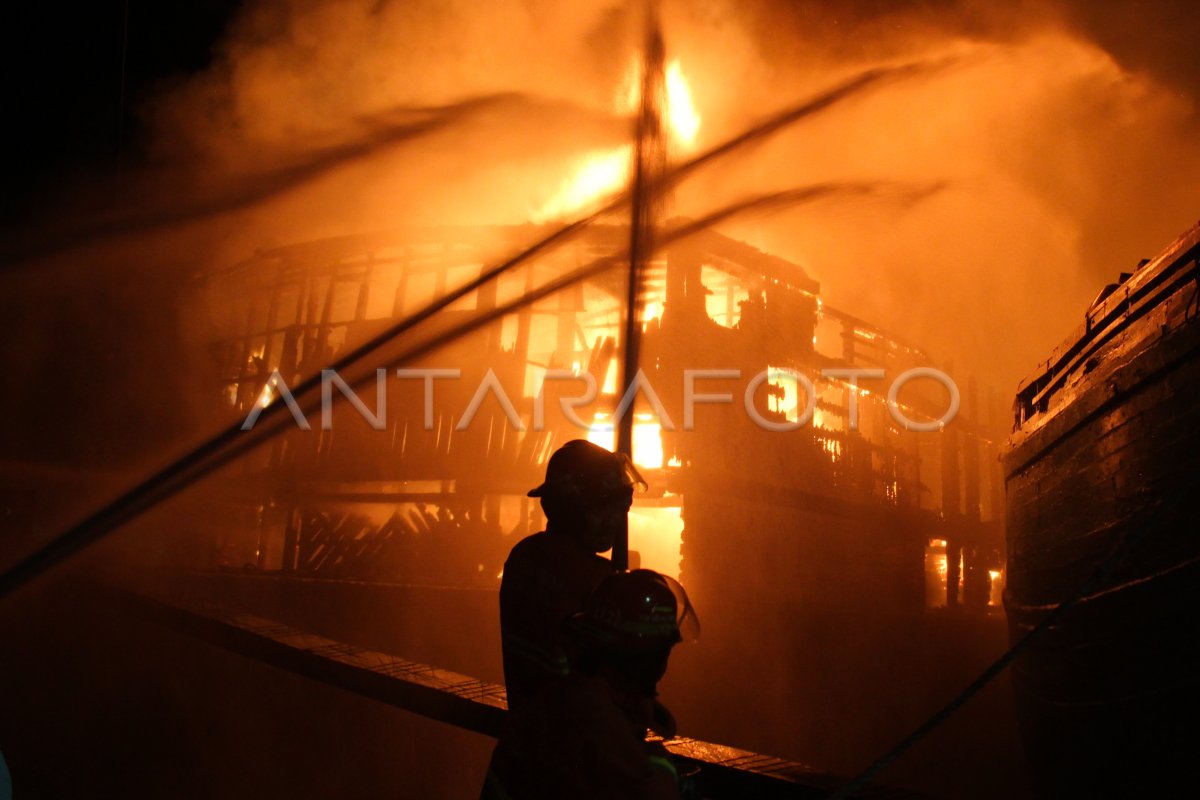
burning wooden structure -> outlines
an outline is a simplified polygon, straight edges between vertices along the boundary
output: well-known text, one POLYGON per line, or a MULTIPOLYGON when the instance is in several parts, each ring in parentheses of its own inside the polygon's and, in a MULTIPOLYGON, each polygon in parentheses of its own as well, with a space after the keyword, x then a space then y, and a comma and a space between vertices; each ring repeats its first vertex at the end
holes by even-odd
MULTIPOLYGON (((796 265, 708 230, 650 262, 646 279, 642 367, 658 408, 642 394, 634 405, 634 455, 650 486, 634 503, 631 544, 647 565, 682 575, 701 597, 736 577, 791 592, 794 604, 871 604, 904 613, 948 602, 985 607, 996 599, 1001 541, 994 433, 981 419, 973 383, 966 388, 962 414, 938 433, 905 432, 888 408, 888 385, 907 369, 932 366, 924 351, 821 301, 818 283, 796 265), (726 392, 731 400, 685 408, 688 379, 698 393, 726 392), (883 378, 846 377, 854 369, 881 369, 883 378)), ((359 394, 382 422, 372 427, 350 403, 339 403, 323 430, 289 430, 245 470, 236 487, 246 525, 221 531, 213 563, 306 575, 454 585, 495 586, 504 555, 516 536, 539 529, 539 509, 523 492, 537 483, 549 452, 570 438, 586 437, 612 447, 623 280, 617 271, 535 303, 422 361, 421 368, 459 370, 460 380, 431 380, 437 398, 427 407, 422 382, 387 374, 383 407, 369 384, 359 394), (582 381, 543 381, 549 369, 592 378, 599 396, 575 410, 587 427, 581 431, 557 412, 556 395, 577 397, 582 381), (461 422, 488 375, 498 383, 465 427, 461 422), (535 419, 542 389, 545 424, 535 419)), ((517 246, 545 232, 538 226, 436 228, 332 239, 266 250, 221 275, 212 286, 226 298, 217 355, 227 370, 220 400, 245 414, 275 395, 274 372, 288 385, 324 367, 336 354, 479 274, 491 249, 517 246)), ((557 269, 621 251, 629 234, 621 226, 598 226, 547 260, 518 268, 444 313, 449 318, 519 295, 557 269)), ((932 381, 913 380, 896 401, 912 421, 936 419, 946 410, 945 391, 932 381)))

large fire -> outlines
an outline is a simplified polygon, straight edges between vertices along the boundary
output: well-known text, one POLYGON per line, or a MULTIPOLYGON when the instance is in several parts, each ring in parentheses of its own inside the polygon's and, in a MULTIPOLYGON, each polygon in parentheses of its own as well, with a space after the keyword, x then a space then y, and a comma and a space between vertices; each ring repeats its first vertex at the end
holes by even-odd
MULTIPOLYGON (((631 181, 634 154, 632 144, 590 152, 583 156, 549 199, 529 216, 538 223, 565 218, 587 208, 627 187, 631 181)), ((630 514, 630 548, 640 554, 640 564, 677 577, 679 573, 682 522, 680 506, 669 503, 658 505, 638 505, 630 514)), ((662 110, 668 148, 676 153, 687 153, 695 148, 701 120, 679 60, 668 61, 664 69, 665 104, 662 110)), ((659 469, 665 467, 660 424, 651 414, 637 412, 633 426, 632 458, 642 469, 659 469)), ((615 111, 633 115, 639 108, 643 66, 640 60, 633 59, 614 102, 615 111)), ((589 428, 587 439, 607 449, 616 449, 615 423, 608 412, 597 412, 589 428)), ((661 300, 649 299, 644 319, 651 319, 661 314, 661 300)), ((615 325, 608 335, 617 335, 615 325)), ((616 389, 605 384, 605 391, 616 389)))
MULTIPOLYGON (((564 180, 554 195, 530 215, 533 221, 539 223, 561 218, 583 209, 599 199, 615 193, 630 183, 633 152, 631 144, 610 149, 594 151, 584 156, 574 169, 570 177, 564 180)), ((667 63, 665 70, 666 101, 665 116, 671 146, 682 152, 688 152, 694 148, 702 119, 694 106, 691 92, 679 61, 675 59, 667 63)), ((615 104, 617 112, 632 114, 638 106, 638 88, 641 83, 641 61, 633 60, 615 104)))

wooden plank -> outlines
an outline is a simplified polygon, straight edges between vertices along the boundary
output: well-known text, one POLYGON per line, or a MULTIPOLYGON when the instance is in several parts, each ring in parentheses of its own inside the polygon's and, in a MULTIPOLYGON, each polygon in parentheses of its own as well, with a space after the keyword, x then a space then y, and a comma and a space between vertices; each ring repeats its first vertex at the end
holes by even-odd
MULTIPOLYGON (((500 735, 508 711, 504 687, 451 671, 336 641, 299 630, 273 620, 223 607, 186 608, 146 596, 109 588, 98 588, 107 602, 115 602, 126 611, 252 659, 441 722, 492 737, 500 735)), ((825 797, 845 781, 840 778, 803 764, 683 736, 661 741, 685 770, 699 770, 705 798, 787 798, 794 800, 825 797)), ((917 798, 913 794, 872 785, 853 796, 865 798, 917 798)))

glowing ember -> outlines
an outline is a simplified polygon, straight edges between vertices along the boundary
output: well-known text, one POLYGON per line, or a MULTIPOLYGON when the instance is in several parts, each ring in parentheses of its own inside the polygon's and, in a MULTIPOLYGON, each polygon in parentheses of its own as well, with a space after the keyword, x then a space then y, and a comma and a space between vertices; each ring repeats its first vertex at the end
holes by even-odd
POLYGON ((274 397, 273 386, 269 381, 264 387, 258 399, 258 405, 262 408, 266 408, 272 401, 274 397))
POLYGON ((1003 599, 1004 583, 1002 579, 1003 574, 1003 570, 997 570, 993 569, 988 571, 991 579, 988 605, 998 607, 1002 605, 1003 599))

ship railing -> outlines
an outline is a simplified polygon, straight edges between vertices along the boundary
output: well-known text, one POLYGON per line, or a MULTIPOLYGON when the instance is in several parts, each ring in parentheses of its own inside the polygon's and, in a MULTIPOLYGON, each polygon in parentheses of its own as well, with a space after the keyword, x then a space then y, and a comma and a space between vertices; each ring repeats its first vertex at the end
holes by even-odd
POLYGON ((1125 281, 1108 287, 1085 313, 1085 322, 1050 357, 1039 370, 1019 386, 1014 405, 1014 430, 1021 428, 1027 421, 1049 410, 1051 399, 1066 386, 1069 377, 1081 367, 1086 368, 1090 360, 1116 337, 1170 296, 1192 283, 1200 284, 1197 257, 1200 253, 1200 223, 1180 237, 1156 257, 1143 265, 1125 281))

